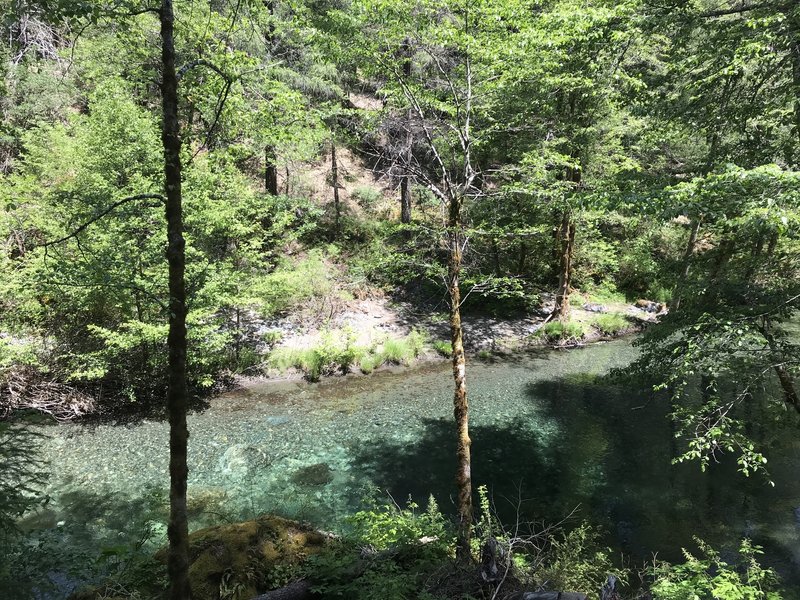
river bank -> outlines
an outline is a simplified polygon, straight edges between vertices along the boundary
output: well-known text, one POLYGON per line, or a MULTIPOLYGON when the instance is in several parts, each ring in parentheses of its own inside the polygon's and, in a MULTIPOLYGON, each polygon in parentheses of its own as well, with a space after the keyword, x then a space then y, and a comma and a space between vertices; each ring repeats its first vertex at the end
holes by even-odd
MULTIPOLYGON (((339 303, 323 321, 299 311, 268 322, 258 322, 253 325, 256 334, 268 343, 261 348, 264 359, 254 371, 236 379, 236 385, 251 386, 265 380, 292 380, 359 373, 367 374, 377 369, 390 369, 413 362, 439 361, 449 356, 450 331, 447 313, 419 310, 409 303, 392 302, 382 296, 339 303), (296 357, 315 351, 330 357, 331 364, 309 375, 309 368, 296 357), (387 343, 402 343, 418 333, 420 337, 413 341, 414 348, 381 356, 381 349, 387 343), (358 357, 372 354, 372 360, 360 362, 358 357), (347 358, 337 363, 335 354, 344 354, 347 358)), ((581 302, 572 308, 568 322, 563 325, 552 319, 552 301, 546 300, 539 309, 529 314, 515 317, 500 317, 477 314, 466 314, 462 321, 465 348, 468 354, 482 358, 511 355, 543 347, 558 349, 580 347, 633 334, 654 323, 666 312, 666 306, 643 300, 634 304, 581 302)))

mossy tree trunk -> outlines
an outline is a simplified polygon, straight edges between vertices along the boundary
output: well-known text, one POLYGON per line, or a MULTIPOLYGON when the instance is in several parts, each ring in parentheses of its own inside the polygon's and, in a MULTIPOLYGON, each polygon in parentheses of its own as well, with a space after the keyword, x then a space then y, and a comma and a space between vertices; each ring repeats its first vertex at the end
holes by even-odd
POLYGON ((470 547, 473 511, 472 506, 471 463, 468 410, 466 379, 466 366, 460 310, 461 299, 460 288, 463 236, 461 229, 461 199, 456 197, 451 197, 448 224, 448 243, 449 249, 448 272, 448 289, 450 301, 450 321, 452 352, 452 366, 454 381, 454 415, 457 432, 457 470, 456 474, 458 523, 457 540, 457 557, 462 560, 468 560, 471 555, 470 547))

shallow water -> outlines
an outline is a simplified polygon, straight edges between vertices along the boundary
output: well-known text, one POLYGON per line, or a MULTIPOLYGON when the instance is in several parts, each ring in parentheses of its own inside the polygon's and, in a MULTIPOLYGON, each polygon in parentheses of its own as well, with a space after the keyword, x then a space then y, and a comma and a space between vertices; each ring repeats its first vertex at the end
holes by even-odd
MULTIPOLYGON (((729 549, 745 534, 766 547, 766 560, 794 582, 800 580, 800 495, 800 450, 796 422, 771 433, 767 443, 774 489, 758 478, 743 479, 726 461, 701 474, 697 464, 670 465, 676 449, 664 402, 645 391, 613 386, 597 379, 611 368, 625 365, 636 353, 626 341, 620 341, 572 351, 544 351, 512 360, 489 362, 471 361, 468 368, 474 484, 487 484, 501 517, 557 521, 572 512, 605 528, 612 546, 638 560, 652 558, 678 559, 681 546, 692 547, 692 534, 729 549)), ((422 504, 431 493, 444 511, 453 512, 454 436, 450 369, 445 362, 364 377, 341 378, 315 385, 299 382, 272 383, 224 395, 207 410, 190 416, 190 505, 193 527, 270 512, 308 520, 323 528, 336 529, 346 515, 359 508, 367 486, 377 486, 401 503, 410 496, 422 504)), ((53 499, 49 510, 28 526, 54 526, 96 547, 136 537, 130 523, 152 517, 167 478, 167 424, 147 421, 131 426, 97 426, 63 425, 52 428, 44 449, 53 473, 48 490, 53 499)), ((750 433, 760 438, 765 435, 758 427, 750 433)))

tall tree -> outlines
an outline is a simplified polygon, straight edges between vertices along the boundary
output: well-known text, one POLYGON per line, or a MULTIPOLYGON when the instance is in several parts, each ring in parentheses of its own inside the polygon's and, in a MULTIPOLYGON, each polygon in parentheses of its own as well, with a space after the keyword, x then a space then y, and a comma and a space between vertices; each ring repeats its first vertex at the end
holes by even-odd
POLYGON ((162 100, 162 142, 164 150, 164 181, 166 202, 165 210, 167 225, 167 250, 169 289, 168 380, 167 405, 170 427, 170 502, 168 569, 170 584, 170 599, 175 600, 188 600, 191 595, 188 576, 189 562, 187 496, 188 467, 187 462, 188 438, 189 434, 187 425, 188 391, 186 372, 187 343, 186 332, 185 249, 183 230, 181 142, 178 112, 178 78, 175 63, 174 25, 175 19, 172 0, 162 0, 159 15, 160 20, 162 76, 161 82, 162 100))

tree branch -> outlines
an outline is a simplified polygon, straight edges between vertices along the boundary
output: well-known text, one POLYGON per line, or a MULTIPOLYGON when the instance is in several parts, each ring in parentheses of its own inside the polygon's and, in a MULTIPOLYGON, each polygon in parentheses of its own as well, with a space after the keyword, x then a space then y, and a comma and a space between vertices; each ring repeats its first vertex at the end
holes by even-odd
POLYGON ((62 243, 78 235, 90 226, 117 208, 129 202, 146 199, 157 199, 163 203, 166 199, 160 194, 149 193, 136 195, 124 198, 114 203, 84 223, 67 235, 54 241, 46 242, 43 246, 44 248, 62 243))

